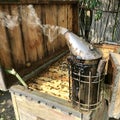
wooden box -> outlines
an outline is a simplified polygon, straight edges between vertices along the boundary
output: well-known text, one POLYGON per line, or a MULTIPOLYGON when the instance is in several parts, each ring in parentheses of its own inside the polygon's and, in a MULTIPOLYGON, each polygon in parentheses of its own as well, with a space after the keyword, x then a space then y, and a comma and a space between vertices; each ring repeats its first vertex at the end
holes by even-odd
MULTIPOLYGON (((60 59, 60 58, 66 54, 68 49, 64 38, 62 35, 58 35, 53 42, 50 42, 48 34, 44 35, 45 30, 41 29, 47 24, 49 26, 59 26, 64 27, 73 32, 77 34, 79 33, 79 16, 78 12, 79 12, 78 0, 63 0, 65 1, 57 0, 17 0, 17 2, 0 2, 0 13, 3 13, 1 17, 0 26, 0 64, 4 70, 11 70, 13 67, 17 72, 23 79, 28 81, 36 76, 42 72, 45 72, 45 68, 49 66, 60 59)), ((57 97, 53 95, 47 93, 39 92, 30 88, 26 88, 22 85, 18 85, 18 81, 15 76, 9 75, 5 73, 4 79, 0 79, 0 89, 5 90, 10 90, 16 117, 17 120, 96 120, 97 117, 100 120, 107 120, 107 106, 104 100, 98 109, 94 111, 83 112, 78 110, 73 107, 69 99, 69 94, 67 91, 67 99, 62 98, 58 95, 57 97)), ((109 53, 109 49, 106 47, 102 47, 98 46, 102 49, 107 49, 107 57, 109 53)), ((114 47, 112 47, 111 50, 114 51, 114 47)), ((63 76, 58 76, 61 78, 63 76)), ((47 81, 47 77, 45 80, 47 81)), ((61 83, 63 82, 61 79, 61 83)))
POLYGON ((12 86, 10 89, 11 94, 13 102, 15 112, 17 120, 27 120, 28 118, 31 120, 37 120, 35 119, 42 120, 60 120, 64 119, 73 120, 83 120, 81 119, 88 120, 93 120, 97 117, 98 118, 100 118, 100 120, 107 120, 107 106, 105 101, 103 100, 99 107, 100 108, 97 108, 93 111, 81 111, 77 105, 77 107, 73 106, 71 100, 70 102, 69 93, 69 79, 68 70, 66 65, 67 59, 68 54, 58 60, 48 67, 43 71, 36 76, 30 79, 27 83, 29 89, 24 88, 23 86, 17 85, 12 86))

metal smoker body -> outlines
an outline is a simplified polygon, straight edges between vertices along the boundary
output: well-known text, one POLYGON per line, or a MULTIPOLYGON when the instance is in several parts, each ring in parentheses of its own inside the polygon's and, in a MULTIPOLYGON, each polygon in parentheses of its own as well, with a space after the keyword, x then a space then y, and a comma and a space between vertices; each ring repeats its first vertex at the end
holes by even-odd
POLYGON ((99 67, 99 62, 102 57, 102 56, 99 51, 95 48, 89 43, 84 40, 84 39, 79 37, 73 33, 68 31, 66 31, 65 34, 64 33, 67 43, 67 44, 72 55, 68 58, 68 62, 70 63, 70 72, 68 73, 72 73, 70 75, 72 78, 72 80, 69 79, 69 85, 72 85, 69 87, 71 87, 69 91, 70 91, 70 98, 72 101, 73 105, 74 105, 80 108, 78 109, 87 110, 93 110, 97 108, 101 101, 101 85, 104 78, 100 76, 98 69, 100 66, 99 67))

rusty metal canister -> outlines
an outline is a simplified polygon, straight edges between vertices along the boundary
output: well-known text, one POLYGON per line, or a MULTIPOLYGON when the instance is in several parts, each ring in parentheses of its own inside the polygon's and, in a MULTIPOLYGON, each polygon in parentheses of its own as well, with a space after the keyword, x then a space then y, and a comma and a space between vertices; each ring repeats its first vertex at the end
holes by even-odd
POLYGON ((68 59, 68 63, 69 62, 71 67, 72 85, 72 95, 71 97, 73 105, 80 105, 80 109, 87 110, 91 109, 95 109, 97 107, 100 102, 101 85, 101 76, 97 75, 97 70, 99 62, 101 58, 92 60, 85 60, 77 59, 76 57, 72 56, 68 59))

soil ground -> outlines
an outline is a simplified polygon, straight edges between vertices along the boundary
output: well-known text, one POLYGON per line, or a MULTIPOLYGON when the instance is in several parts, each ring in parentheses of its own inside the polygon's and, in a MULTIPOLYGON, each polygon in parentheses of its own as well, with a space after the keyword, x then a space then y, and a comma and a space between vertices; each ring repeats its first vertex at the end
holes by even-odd
POLYGON ((0 91, 0 120, 15 120, 15 117, 13 108, 10 94, 7 90, 7 92, 4 92, 0 91))

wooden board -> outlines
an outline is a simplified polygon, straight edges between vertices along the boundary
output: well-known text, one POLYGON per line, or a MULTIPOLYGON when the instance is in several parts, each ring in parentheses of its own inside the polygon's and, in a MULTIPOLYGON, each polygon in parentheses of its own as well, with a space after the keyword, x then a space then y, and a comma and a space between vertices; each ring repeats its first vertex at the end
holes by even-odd
MULTIPOLYGON (((57 6, 55 5, 48 5, 50 6, 46 6, 46 25, 49 24, 47 25, 52 25, 54 28, 57 24, 57 6)), ((49 54, 50 54, 54 53, 55 49, 59 47, 57 42, 57 44, 55 44, 57 40, 57 36, 56 38, 57 34, 57 30, 56 32, 53 28, 53 31, 50 31, 51 27, 49 30, 50 35, 47 37, 47 48, 49 52, 49 54), (56 33, 56 35, 53 34, 56 33), (52 41, 54 42, 51 42, 52 41)))
MULTIPOLYGON (((65 6, 58 6, 58 26, 60 26, 64 28, 68 28, 67 23, 68 22, 67 19, 68 21, 67 16, 68 16, 67 9, 67 5, 63 5, 65 6)), ((60 46, 64 46, 66 41, 65 42, 65 38, 61 36, 58 37, 59 43, 62 45, 60 46)))
MULTIPOLYGON (((6 30, 5 25, 3 18, 4 16, 4 12, 2 17, 1 15, 1 17, 3 21, 0 21, 0 64, 6 68, 11 68, 12 64, 11 56, 10 45, 8 41, 6 30)), ((2 7, 3 6, 0 6, 0 10, 1 14, 3 10, 2 7)))
POLYGON ((35 15, 32 16, 32 10, 34 13, 34 10, 32 6, 24 6, 22 10, 21 9, 22 24, 22 28, 24 40, 25 49, 26 57, 26 61, 28 62, 37 61, 37 54, 36 45, 37 47, 39 43, 40 43, 38 39, 38 36, 35 34, 37 34, 36 32, 37 26, 35 22, 37 16, 35 15))
POLYGON ((21 0, 19 1, 23 4, 72 4, 70 3, 75 4, 79 1, 75 0, 69 0, 71 1, 67 0, 64 0, 64 2, 60 0, 49 0, 51 1, 47 0, 21 0))
POLYGON ((19 20, 19 15, 18 6, 13 5, 12 7, 11 5, 11 9, 9 13, 13 18, 14 25, 12 29, 11 27, 10 30, 8 27, 8 35, 10 40, 11 48, 12 56, 15 70, 16 69, 23 67, 25 64, 25 57, 23 44, 21 30, 19 20))
POLYGON ((110 56, 110 58, 108 66, 108 74, 109 84, 112 86, 110 90, 111 90, 111 94, 109 104, 110 102, 109 106, 110 104, 109 109, 109 117, 114 117, 112 118, 119 119, 120 117, 120 109, 119 111, 120 103, 120 99, 119 101, 120 97, 120 54, 115 53, 111 53, 110 56))
POLYGON ((107 72, 108 66, 108 62, 110 53, 115 52, 115 53, 119 53, 120 49, 120 46, 118 45, 104 44, 97 44, 99 45, 95 44, 95 47, 100 50, 101 53, 103 58, 107 60, 106 69, 106 74, 107 72))
POLYGON ((72 32, 73 30, 75 34, 79 34, 79 29, 80 31, 79 24, 77 24, 77 21, 79 21, 79 8, 78 10, 79 5, 77 3, 76 5, 72 5, 72 17, 73 15, 72 20, 72 32))
POLYGON ((70 102, 55 97, 48 94, 37 92, 39 91, 33 91, 23 88, 25 87, 20 86, 16 85, 18 86, 14 86, 10 89, 12 97, 13 104, 16 115, 16 119, 19 120, 34 120, 38 119, 47 120, 64 120, 62 119, 69 120, 96 120, 96 118, 100 118, 100 120, 108 120, 107 107, 105 100, 103 100, 103 101, 99 107, 99 108, 94 111, 84 112, 82 111, 78 111, 74 108, 73 107, 70 102))
POLYGON ((67 15, 68 19, 67 17, 68 21, 67 26, 68 30, 72 31, 72 22, 73 18, 72 9, 72 5, 70 5, 67 7, 68 17, 67 15))
POLYGON ((110 58, 108 62, 108 81, 109 79, 108 84, 110 85, 114 85, 115 79, 117 75, 118 73, 119 75, 119 68, 120 64, 119 59, 120 58, 119 54, 115 53, 112 53, 108 56, 110 56, 110 58))
MULTIPOLYGON (((42 29, 38 26, 37 28, 37 32, 36 30, 38 37, 39 43, 36 49, 37 49, 37 54, 39 59, 43 59, 44 55, 44 51, 45 52, 43 48, 44 48, 43 39, 42 29)), ((39 18, 41 24, 41 16, 42 18, 41 13, 41 6, 35 6, 35 10, 38 18, 39 18)))
POLYGON ((62 112, 59 110, 53 108, 53 109, 48 106, 45 105, 41 103, 42 104, 39 104, 33 100, 26 99, 24 96, 20 96, 12 94, 12 99, 14 104, 15 103, 14 105, 13 103, 14 107, 16 103, 17 107, 17 109, 15 106, 16 110, 15 111, 18 117, 15 118, 18 120, 29 120, 27 119, 32 120, 65 120, 63 119, 68 120, 81 120, 81 119, 71 115, 71 116, 63 112, 62 112))
POLYGON ((97 44, 99 45, 95 44, 95 48, 96 46, 101 52, 103 56, 103 58, 108 59, 109 57, 110 52, 114 52, 119 53, 119 50, 120 46, 119 45, 105 44, 97 44))

